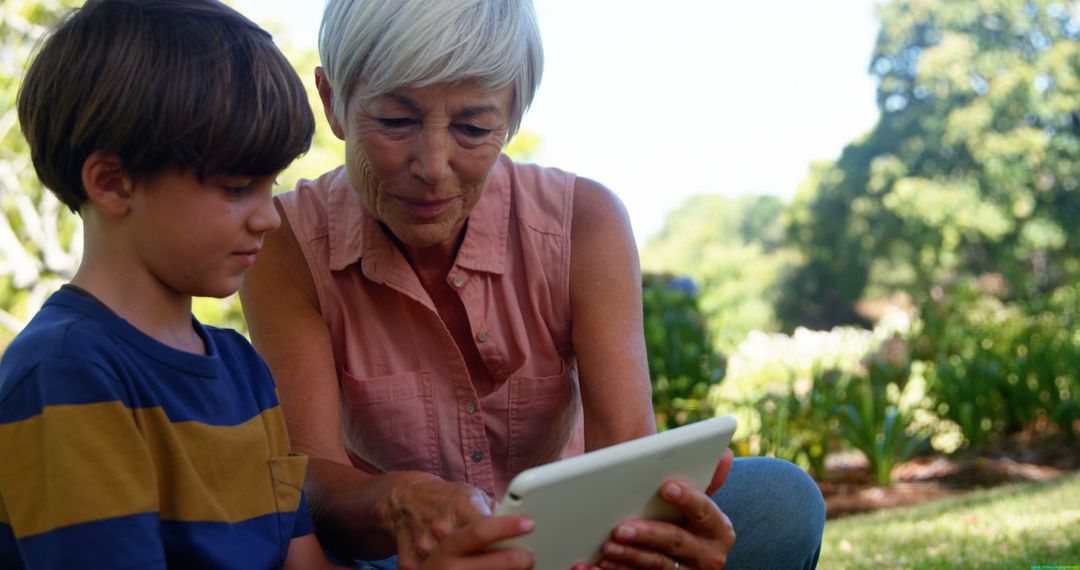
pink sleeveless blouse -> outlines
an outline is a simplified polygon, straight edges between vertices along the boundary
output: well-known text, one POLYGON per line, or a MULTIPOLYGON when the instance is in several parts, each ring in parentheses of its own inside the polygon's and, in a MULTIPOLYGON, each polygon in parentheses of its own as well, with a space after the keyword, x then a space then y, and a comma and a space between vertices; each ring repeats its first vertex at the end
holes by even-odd
POLYGON ((373 474, 396 470, 417 470, 471 484, 499 500, 513 476, 523 469, 583 452, 580 391, 572 346, 569 295, 570 233, 575 176, 559 170, 515 163, 502 154, 490 172, 484 193, 471 214, 457 258, 446 279, 461 297, 479 353, 496 383, 493 392, 481 398, 473 388, 464 358, 415 273, 352 188, 343 167, 298 184, 296 190, 279 196, 314 281, 323 317, 330 331, 339 384, 343 435, 348 454, 356 467, 373 474))

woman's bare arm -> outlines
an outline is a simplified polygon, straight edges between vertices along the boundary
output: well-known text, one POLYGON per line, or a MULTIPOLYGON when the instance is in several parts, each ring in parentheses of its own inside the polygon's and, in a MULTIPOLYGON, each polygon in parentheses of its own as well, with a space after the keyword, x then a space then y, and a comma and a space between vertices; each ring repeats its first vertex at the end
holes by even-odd
POLYGON ((306 262, 283 211, 283 224, 277 231, 267 236, 257 261, 246 277, 240 294, 253 343, 268 364, 275 379, 293 448, 310 457, 305 489, 322 541, 339 553, 361 559, 377 559, 399 552, 403 568, 426 557, 448 532, 487 514, 486 495, 464 483, 451 483, 425 473, 402 471, 374 477, 353 467, 347 455, 341 431, 340 398, 329 331, 321 315, 313 281, 306 262))
POLYGON ((608 190, 594 181, 578 178, 575 187, 571 245, 570 296, 573 319, 572 340, 578 363, 585 418, 585 443, 588 451, 655 432, 655 422, 651 401, 651 392, 643 329, 641 275, 636 247, 627 214, 620 201, 608 190))
MULTIPOLYGON (((641 277, 637 254, 626 213, 619 201, 604 188, 588 180, 580 181, 575 190, 571 272, 571 299, 574 317, 573 340, 578 359, 585 412, 586 448, 590 450, 654 432, 655 428, 643 327, 641 277)), ((629 568, 671 567, 677 559, 689 568, 708 568, 721 566, 735 539, 731 523, 705 493, 675 481, 664 485, 661 496, 680 510, 690 522, 685 526, 649 521, 626 521, 619 526, 638 530, 636 539, 618 543, 620 555, 606 549, 617 544, 613 540, 605 547, 604 558, 612 567, 629 568)), ((723 481, 731 464, 730 453, 718 462, 719 485, 723 481)))
POLYGON ((268 364, 275 379, 293 448, 310 457, 306 487, 313 516, 317 520, 324 541, 329 540, 334 547, 350 546, 349 551, 377 556, 387 551, 386 537, 378 523, 378 500, 369 490, 374 486, 373 477, 351 467, 342 439, 337 378, 328 329, 320 314, 313 281, 302 253, 280 205, 274 201, 282 216, 282 227, 266 236, 256 263, 246 275, 240 294, 253 343, 268 364))

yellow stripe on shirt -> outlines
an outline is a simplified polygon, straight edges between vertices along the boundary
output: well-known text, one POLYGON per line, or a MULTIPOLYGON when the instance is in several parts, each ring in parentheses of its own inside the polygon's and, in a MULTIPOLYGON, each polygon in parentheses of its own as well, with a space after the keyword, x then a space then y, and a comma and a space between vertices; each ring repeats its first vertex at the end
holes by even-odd
POLYGON ((163 519, 191 522, 198 521, 237 522, 275 512, 270 458, 288 455, 287 438, 284 445, 270 445, 272 426, 285 426, 279 408, 270 409, 242 424, 234 426, 216 426, 195 422, 169 424, 160 408, 145 408, 137 412, 146 427, 147 436, 163 488, 172 490, 171 494, 163 496, 160 508, 163 519))
POLYGON ((154 511, 157 507, 157 488, 149 450, 135 423, 130 410, 118 402, 48 406, 38 415, 16 422, 0 425, 0 487, 10 524, 17 538, 42 533, 60 527, 102 519, 154 511))
POLYGON ((279 407, 272 408, 237 426, 218 426, 195 422, 170 422, 161 408, 130 409, 117 402, 50 406, 39 415, 0 427, 0 507, 7 507, 9 520, 0 520, 11 525, 19 538, 74 524, 160 510, 162 519, 189 522, 238 522, 273 513, 290 505, 278 505, 270 459, 288 455, 288 441, 279 407), (35 497, 40 500, 28 501, 17 498, 35 497))

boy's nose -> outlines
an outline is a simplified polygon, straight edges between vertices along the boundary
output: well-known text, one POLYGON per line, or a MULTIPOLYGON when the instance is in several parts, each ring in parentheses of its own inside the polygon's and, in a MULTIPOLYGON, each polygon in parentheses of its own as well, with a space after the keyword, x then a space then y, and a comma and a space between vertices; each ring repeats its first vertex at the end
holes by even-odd
POLYGON ((249 229, 255 233, 266 233, 276 230, 281 224, 281 217, 270 193, 267 193, 266 199, 262 200, 249 219, 249 229))

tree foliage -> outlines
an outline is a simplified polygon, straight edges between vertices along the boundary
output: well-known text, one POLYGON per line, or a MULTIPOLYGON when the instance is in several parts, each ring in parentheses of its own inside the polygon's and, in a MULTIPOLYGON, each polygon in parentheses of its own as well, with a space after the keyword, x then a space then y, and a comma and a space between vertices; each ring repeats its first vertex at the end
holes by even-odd
POLYGON ((79 220, 38 183, 30 160, 28 147, 19 128, 15 103, 26 62, 36 42, 58 16, 78 2, 74 0, 56 0, 48 2, 21 0, 6 0, 0 4, 0 134, 0 235, 0 346, 6 345, 54 290, 73 275, 81 256, 81 235, 79 220))
POLYGON ((718 351, 731 351, 752 330, 769 330, 777 327, 772 302, 778 272, 792 257, 783 247, 782 214, 785 206, 781 200, 772 196, 745 196, 733 199, 718 195, 704 195, 691 198, 667 217, 664 227, 642 250, 642 266, 649 271, 686 275, 693 279, 701 289, 699 305, 709 324, 709 330, 718 351))
POLYGON ((868 135, 848 146, 836 162, 817 165, 792 206, 788 237, 800 250, 803 260, 784 277, 784 294, 777 309, 787 325, 806 324, 820 328, 857 320, 852 304, 864 295, 902 288, 923 299, 934 286, 966 275, 1001 274, 1015 298, 1043 295, 1080 274, 1080 48, 1077 3, 1052 0, 894 0, 880 7, 881 28, 869 69, 878 82, 877 101, 882 117, 868 135))

